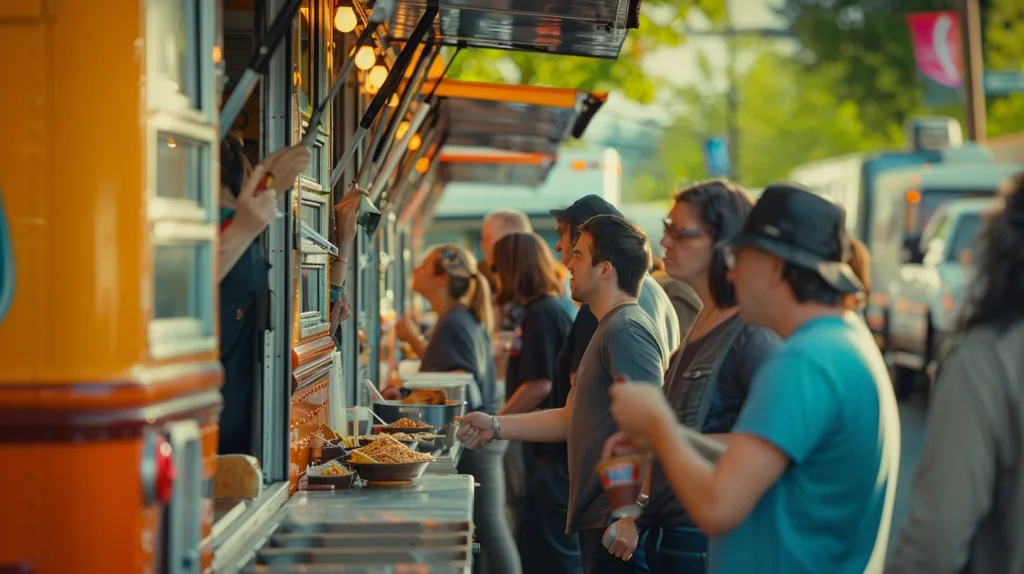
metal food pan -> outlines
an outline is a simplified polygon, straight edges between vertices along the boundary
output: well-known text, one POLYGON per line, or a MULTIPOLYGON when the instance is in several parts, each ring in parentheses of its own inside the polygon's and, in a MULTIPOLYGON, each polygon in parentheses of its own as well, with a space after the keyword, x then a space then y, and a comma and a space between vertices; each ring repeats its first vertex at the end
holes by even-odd
POLYGON ((447 547, 449 548, 415 548, 397 549, 375 548, 327 548, 307 549, 263 548, 256 552, 256 563, 270 565, 341 564, 421 564, 447 566, 465 565, 468 560, 468 552, 466 548, 447 547))
POLYGON ((277 532, 285 533, 308 534, 324 533, 392 535, 434 533, 469 532, 471 528, 470 522, 438 522, 372 523, 345 523, 323 522, 307 523, 281 522, 277 532))

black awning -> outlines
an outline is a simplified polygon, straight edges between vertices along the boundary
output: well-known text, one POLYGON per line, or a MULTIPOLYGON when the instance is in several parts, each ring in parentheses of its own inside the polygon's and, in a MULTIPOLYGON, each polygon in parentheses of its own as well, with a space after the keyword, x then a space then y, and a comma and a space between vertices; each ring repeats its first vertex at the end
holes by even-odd
MULTIPOLYGON (((638 26, 639 0, 496 0, 442 0, 435 30, 445 45, 516 50, 613 59, 618 57, 628 30, 638 26)), ((400 42, 409 36, 426 8, 426 0, 393 0, 395 4, 389 24, 389 35, 400 42)))

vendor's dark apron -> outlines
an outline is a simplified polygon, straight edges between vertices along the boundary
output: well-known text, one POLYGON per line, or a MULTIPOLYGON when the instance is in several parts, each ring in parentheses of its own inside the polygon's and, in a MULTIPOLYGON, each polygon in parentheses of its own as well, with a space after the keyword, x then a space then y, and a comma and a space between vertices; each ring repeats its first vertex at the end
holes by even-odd
POLYGON ((267 289, 269 265, 265 259, 259 241, 254 241, 220 284, 220 343, 221 361, 225 370, 223 386, 221 390, 224 401, 220 422, 218 454, 254 454, 254 435, 256 427, 255 404, 258 380, 256 376, 259 323, 257 316, 257 297, 267 289))

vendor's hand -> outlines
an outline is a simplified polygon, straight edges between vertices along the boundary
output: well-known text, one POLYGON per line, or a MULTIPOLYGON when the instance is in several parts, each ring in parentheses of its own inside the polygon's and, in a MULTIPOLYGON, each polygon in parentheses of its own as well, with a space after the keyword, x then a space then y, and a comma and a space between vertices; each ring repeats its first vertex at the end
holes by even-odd
POLYGON ((494 437, 494 432, 492 428, 492 417, 482 412, 473 412, 461 417, 456 417, 455 422, 459 423, 460 427, 457 433, 459 439, 468 449, 473 450, 486 446, 494 437))
POLYGON ((615 457, 637 454, 646 454, 651 452, 652 448, 649 442, 645 439, 637 439, 632 437, 623 431, 619 431, 610 436, 606 441, 603 448, 601 460, 603 460, 615 457))
POLYGON ((609 553, 625 561, 630 560, 638 544, 638 530, 634 519, 629 517, 625 517, 614 523, 606 529, 606 533, 614 527, 615 531, 614 539, 612 543, 607 549, 609 553))
POLYGON ((254 238, 260 234, 278 214, 276 198, 276 192, 272 189, 268 188, 258 195, 254 194, 265 171, 262 166, 257 166, 248 180, 241 190, 235 202, 235 214, 232 226, 237 225, 239 230, 254 238))
POLYGON ((349 190, 337 203, 334 207, 335 222, 336 228, 336 239, 340 249, 346 243, 351 241, 355 236, 357 225, 357 220, 360 203, 364 197, 368 197, 368 192, 354 185, 349 190))
POLYGON ((417 326, 408 313, 401 316, 396 322, 395 327, 395 331, 396 335, 401 341, 409 343, 421 336, 417 326))
POLYGON ((611 397, 611 413, 620 430, 624 431, 634 439, 641 438, 651 440, 656 432, 667 426, 669 421, 674 421, 676 416, 669 405, 660 386, 647 383, 633 383, 619 376, 616 383, 612 385, 609 392, 611 397))
POLYGON ((279 189, 284 190, 293 186, 298 175, 307 169, 311 160, 311 150, 306 146, 300 144, 278 150, 264 158, 261 163, 274 177, 275 184, 279 189))
POLYGON ((338 318, 339 322, 347 320, 351 314, 351 310, 346 293, 342 293, 340 300, 337 304, 340 308, 338 318))

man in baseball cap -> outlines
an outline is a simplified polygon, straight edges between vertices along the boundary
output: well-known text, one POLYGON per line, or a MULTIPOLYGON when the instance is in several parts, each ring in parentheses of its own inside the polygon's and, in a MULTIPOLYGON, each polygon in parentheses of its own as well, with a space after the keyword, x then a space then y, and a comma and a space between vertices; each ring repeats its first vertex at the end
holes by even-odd
POLYGON ((861 317, 843 307, 843 295, 859 291, 860 281, 844 261, 847 249, 844 208, 800 185, 784 183, 767 187, 740 233, 722 244, 742 319, 774 331, 785 340, 758 369, 740 415, 717 462, 709 465, 692 447, 692 431, 682 429, 660 393, 641 384, 626 383, 612 387, 612 413, 623 432, 606 443, 606 456, 634 449, 638 439, 647 438, 689 515, 712 539, 709 550, 709 572, 753 572, 768 574, 880 572, 884 566, 900 457, 899 413, 885 363, 861 317), (642 408, 645 417, 625 416, 642 408))
MULTIPOLYGON (((600 215, 611 215, 624 219, 624 215, 613 205, 598 195, 591 194, 583 197, 564 209, 554 209, 549 211, 558 223, 558 239, 555 250, 561 254, 563 264, 567 265, 572 256, 572 248, 579 236, 579 226, 591 218, 600 215)), ((658 328, 665 348, 669 354, 678 347, 681 337, 680 325, 671 300, 657 281, 647 273, 644 279, 638 299, 638 303, 651 318, 658 328)), ((585 325, 592 325, 587 332, 592 335, 598 324, 589 309, 584 306, 580 310, 580 314, 591 316, 582 318, 585 325)), ((664 362, 668 364, 667 355, 664 362)), ((585 349, 586 343, 581 346, 585 349)))

